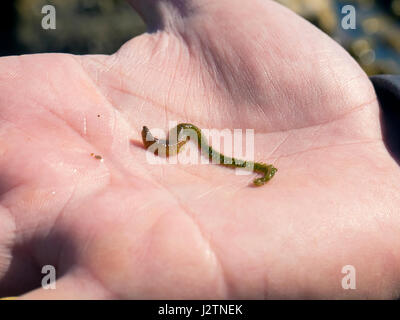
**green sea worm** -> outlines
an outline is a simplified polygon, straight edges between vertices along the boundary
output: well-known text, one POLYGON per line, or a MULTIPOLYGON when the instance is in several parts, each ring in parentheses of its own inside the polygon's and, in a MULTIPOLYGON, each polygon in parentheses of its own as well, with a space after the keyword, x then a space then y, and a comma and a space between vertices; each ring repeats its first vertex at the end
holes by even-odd
POLYGON ((259 162, 248 161, 240 160, 235 158, 227 157, 213 149, 211 146, 209 146, 206 139, 198 127, 189 123, 181 123, 170 130, 168 140, 162 140, 157 138, 152 135, 148 127, 144 126, 141 133, 144 146, 147 150, 151 146, 155 147, 155 154, 161 155, 167 157, 179 153, 180 149, 190 140, 190 136, 188 133, 194 132, 197 137, 197 142, 200 149, 205 155, 208 155, 209 159, 215 163, 226 166, 248 169, 262 174, 262 177, 254 179, 253 182, 255 186, 262 186, 272 178, 278 170, 274 166, 259 162))

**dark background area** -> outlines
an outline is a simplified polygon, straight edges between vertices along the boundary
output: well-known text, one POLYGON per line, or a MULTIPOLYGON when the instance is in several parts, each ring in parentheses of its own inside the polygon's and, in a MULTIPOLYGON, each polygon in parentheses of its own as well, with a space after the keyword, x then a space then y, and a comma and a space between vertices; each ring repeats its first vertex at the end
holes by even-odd
POLYGON ((102 54, 110 54, 116 51, 124 42, 141 33, 145 32, 145 25, 138 15, 134 12, 127 2, 122 0, 15 0, 1 0, 0 9, 1 39, 0 55, 8 55, 50 52, 61 52, 79 54, 97 53, 102 54), (41 24, 43 16, 42 7, 46 5, 53 5, 56 10, 56 30, 44 30, 41 24))
MULTIPOLYGON (((145 32, 144 23, 124 0, 2 0, 0 7, 0 56, 47 52, 61 52, 77 54, 110 54, 116 51, 124 42, 137 35, 145 32), (55 6, 57 15, 57 30, 44 30, 41 26, 41 21, 44 15, 41 11, 42 7, 48 4, 55 6)), ((400 0, 276 0, 306 18, 337 41, 351 53, 369 75, 380 74, 400 74, 400 0), (341 28, 342 7, 350 3, 357 8, 357 30, 345 30, 341 28)))

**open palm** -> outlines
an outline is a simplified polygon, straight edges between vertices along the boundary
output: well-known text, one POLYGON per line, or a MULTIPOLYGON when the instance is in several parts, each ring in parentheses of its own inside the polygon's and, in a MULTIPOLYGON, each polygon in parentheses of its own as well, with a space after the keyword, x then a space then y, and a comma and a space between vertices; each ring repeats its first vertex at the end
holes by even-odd
POLYGON ((394 297, 399 288, 400 170, 384 146, 380 127, 378 103, 370 81, 352 58, 336 43, 303 19, 272 1, 132 0, 132 4, 144 17, 151 31, 128 42, 114 55, 70 56, 61 53, 0 58, 0 295, 19 294, 40 286, 42 265, 56 265, 59 277, 56 290, 35 289, 23 297, 31 298, 265 298, 394 297), (238 176, 231 170, 217 165, 150 165, 139 140, 142 125, 167 129, 169 121, 190 122, 202 128, 255 129, 255 159, 273 164, 280 170, 267 185, 259 188, 249 187, 252 176, 238 176), (342 267, 353 265, 357 276, 357 289, 342 289, 342 267))

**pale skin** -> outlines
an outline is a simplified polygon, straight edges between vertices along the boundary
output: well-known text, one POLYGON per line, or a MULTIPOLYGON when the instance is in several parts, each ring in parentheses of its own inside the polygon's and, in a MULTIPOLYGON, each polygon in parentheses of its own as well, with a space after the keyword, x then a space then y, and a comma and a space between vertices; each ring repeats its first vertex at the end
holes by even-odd
POLYGON ((131 40, 113 55, 81 56, 50 54, 0 58, 0 296, 19 295, 23 299, 246 298, 396 298, 400 287, 400 222, 399 167, 384 145, 376 96, 370 81, 353 59, 336 43, 303 19, 272 1, 132 0, 132 4, 143 16, 152 32, 131 40), (201 128, 251 128, 255 130, 255 159, 274 164, 280 171, 262 188, 248 187, 255 175, 237 176, 231 169, 216 165, 148 165, 140 134, 142 127, 168 129, 169 120, 194 123, 201 128), (60 276, 56 290, 33 289, 40 285, 42 265, 56 265, 60 276), (342 290, 342 267, 353 264, 357 272, 357 290, 342 290))

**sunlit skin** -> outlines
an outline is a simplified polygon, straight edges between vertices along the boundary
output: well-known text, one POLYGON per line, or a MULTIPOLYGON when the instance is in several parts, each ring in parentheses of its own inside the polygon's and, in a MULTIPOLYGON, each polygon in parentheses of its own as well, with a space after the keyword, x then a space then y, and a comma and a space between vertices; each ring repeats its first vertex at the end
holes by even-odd
POLYGON ((132 299, 137 298, 396 298, 400 288, 400 221, 399 166, 389 153, 382 139, 378 102, 370 80, 357 64, 338 44, 305 20, 273 1, 261 0, 176 1, 132 0, 132 4, 143 16, 151 31, 127 42, 113 55, 89 55, 43 54, 0 58, 0 296, 20 295, 24 298, 132 299), (254 175, 237 175, 220 165, 153 165, 148 163, 140 134, 144 124, 150 128, 167 128, 170 121, 185 122, 189 120, 200 128, 251 128, 255 130, 255 160, 275 165, 280 171, 264 187, 250 188, 254 175), (39 289, 42 265, 56 265, 59 275, 56 291, 39 289), (344 290, 341 285, 345 265, 355 266, 357 273, 356 290, 344 290))
POLYGON ((262 173, 262 177, 254 179, 253 182, 255 186, 261 186, 268 182, 275 174, 278 170, 272 165, 268 165, 260 162, 246 161, 226 156, 220 153, 207 144, 207 140, 197 126, 189 123, 181 123, 171 129, 168 140, 162 140, 153 136, 148 128, 144 125, 141 133, 144 146, 147 150, 151 146, 153 146, 156 154, 167 156, 173 155, 179 153, 182 147, 190 140, 191 132, 193 132, 196 138, 197 146, 200 148, 204 155, 208 156, 212 163, 215 163, 230 167, 242 168, 246 168, 255 172, 262 173))

